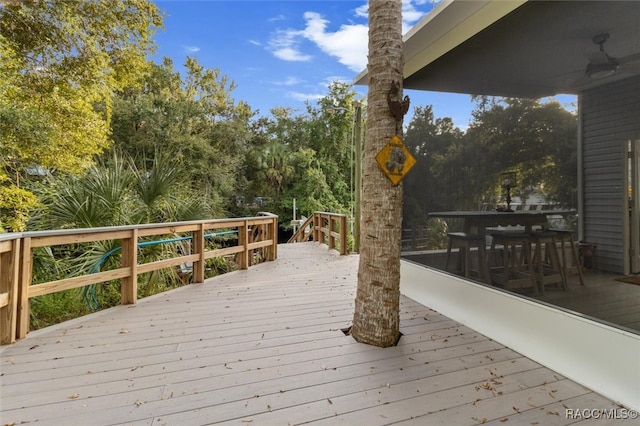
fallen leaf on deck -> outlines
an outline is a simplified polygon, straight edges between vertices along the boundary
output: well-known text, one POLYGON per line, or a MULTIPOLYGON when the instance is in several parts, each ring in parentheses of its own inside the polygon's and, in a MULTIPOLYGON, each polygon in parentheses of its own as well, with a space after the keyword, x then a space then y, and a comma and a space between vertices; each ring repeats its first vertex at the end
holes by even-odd
POLYGON ((120 331, 119 334, 127 334, 131 332, 127 330, 126 329, 125 331, 124 329, 120 331))
POLYGON ((68 399, 75 399, 79 397, 80 395, 78 393, 74 393, 70 395, 69 394, 68 399))

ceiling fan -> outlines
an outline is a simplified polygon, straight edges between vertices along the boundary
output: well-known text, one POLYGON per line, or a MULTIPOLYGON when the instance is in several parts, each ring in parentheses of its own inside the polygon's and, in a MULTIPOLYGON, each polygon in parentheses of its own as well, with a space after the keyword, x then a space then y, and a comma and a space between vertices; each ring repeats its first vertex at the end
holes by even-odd
POLYGON ((602 33, 593 37, 592 41, 599 46, 599 51, 585 55, 590 59, 585 71, 586 76, 591 79, 597 79, 607 77, 619 71, 621 67, 622 67, 629 63, 640 59, 640 53, 637 53, 620 58, 613 57, 606 53, 604 46, 605 42, 609 39, 609 33, 602 33))

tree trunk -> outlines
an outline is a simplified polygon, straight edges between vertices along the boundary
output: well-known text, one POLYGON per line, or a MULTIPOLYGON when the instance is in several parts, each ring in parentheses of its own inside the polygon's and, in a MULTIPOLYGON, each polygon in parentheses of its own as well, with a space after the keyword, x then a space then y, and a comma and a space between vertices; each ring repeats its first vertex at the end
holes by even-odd
POLYGON ((402 205, 402 184, 395 186, 385 175, 374 158, 395 134, 401 135, 401 121, 398 127, 387 103, 387 95, 394 84, 399 84, 401 95, 403 61, 401 0, 369 0, 369 46, 367 115, 364 154, 364 165, 361 216, 361 238, 357 293, 355 303, 355 311, 351 335, 359 342, 384 347, 395 346, 399 337, 399 299, 402 205))

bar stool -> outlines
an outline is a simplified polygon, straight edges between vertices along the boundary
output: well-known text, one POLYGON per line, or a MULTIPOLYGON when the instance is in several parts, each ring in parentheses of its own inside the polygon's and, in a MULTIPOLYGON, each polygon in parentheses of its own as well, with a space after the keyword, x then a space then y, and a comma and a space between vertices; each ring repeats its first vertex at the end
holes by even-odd
POLYGON ((480 279, 490 284, 488 269, 486 259, 486 245, 484 236, 480 235, 472 234, 461 232, 453 232, 447 234, 448 238, 448 243, 445 267, 445 270, 449 271, 449 266, 452 248, 458 248, 458 263, 461 267, 461 269, 464 274, 465 278, 469 278, 471 270, 470 261, 470 249, 474 247, 478 249, 478 266, 480 279))
POLYGON ((502 264, 496 266, 494 271, 491 276, 491 283, 500 284, 506 289, 511 288, 524 288, 525 284, 531 284, 535 295, 539 294, 538 288, 532 264, 532 259, 530 247, 530 234, 521 231, 495 230, 490 233, 492 238, 491 247, 491 255, 494 262, 496 258, 496 246, 500 244, 503 248, 502 253, 502 264))
POLYGON ((530 240, 535 246, 533 257, 533 263, 535 267, 537 283, 541 294, 544 294, 545 286, 549 284, 559 283, 564 291, 567 289, 566 279, 563 268, 561 264, 557 249, 556 240, 558 236, 556 232, 545 230, 537 230, 530 233, 530 240), (544 247, 544 260, 542 250, 544 247))
POLYGON ((568 242, 571 253, 573 262, 576 268, 579 280, 581 286, 585 286, 581 264, 572 231, 565 229, 559 229, 551 228, 550 231, 556 232, 559 242, 560 240, 560 246, 563 270, 566 278, 569 276, 569 266, 567 262, 566 248, 568 242))

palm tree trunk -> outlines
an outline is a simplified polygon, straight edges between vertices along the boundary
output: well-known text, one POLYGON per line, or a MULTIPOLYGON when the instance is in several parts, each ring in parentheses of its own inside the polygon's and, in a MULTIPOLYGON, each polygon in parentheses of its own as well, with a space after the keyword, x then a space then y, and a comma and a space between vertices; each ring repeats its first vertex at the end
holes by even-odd
POLYGON ((402 84, 403 55, 402 50, 402 29, 401 0, 369 0, 369 41, 368 88, 366 133, 364 151, 364 165, 361 216, 361 241, 357 291, 355 303, 355 312, 351 334, 357 341, 382 347, 395 346, 399 337, 399 297, 402 208, 402 184, 396 186, 384 175, 375 159, 377 154, 402 127, 396 123, 387 103, 387 95, 393 84, 402 84))

